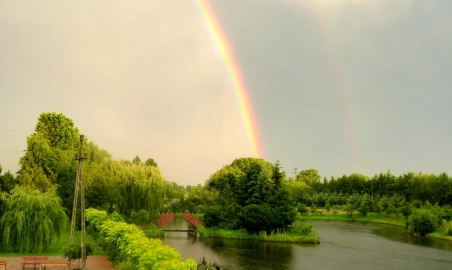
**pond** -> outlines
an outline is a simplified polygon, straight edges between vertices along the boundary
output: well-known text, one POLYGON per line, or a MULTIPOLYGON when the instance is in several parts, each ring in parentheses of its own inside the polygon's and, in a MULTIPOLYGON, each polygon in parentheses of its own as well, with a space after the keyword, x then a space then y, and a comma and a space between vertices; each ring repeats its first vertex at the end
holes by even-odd
MULTIPOLYGON (((313 269, 446 269, 452 269, 452 242, 435 239, 421 238, 416 238, 407 234, 404 228, 388 225, 369 223, 330 221, 312 221, 320 237, 321 245, 261 242, 257 241, 214 238, 196 238, 189 236, 185 233, 170 233, 163 239, 163 243, 173 247, 181 253, 184 259, 191 257, 200 262, 204 256, 209 263, 217 262, 234 270, 313 269)), ((187 229, 189 225, 181 218, 177 218, 163 228, 166 229, 187 229)))

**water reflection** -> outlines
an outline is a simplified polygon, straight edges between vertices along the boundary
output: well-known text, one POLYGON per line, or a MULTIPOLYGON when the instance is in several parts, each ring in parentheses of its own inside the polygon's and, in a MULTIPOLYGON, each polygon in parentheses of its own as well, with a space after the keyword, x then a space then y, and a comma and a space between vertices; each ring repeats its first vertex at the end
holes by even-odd
POLYGON ((445 250, 452 251, 452 247, 451 242, 435 239, 423 237, 416 237, 409 234, 407 232, 404 228, 395 226, 386 226, 381 226, 371 232, 384 238, 403 243, 407 243, 426 247, 435 248, 445 250))
MULTIPOLYGON (((321 245, 304 245, 215 238, 192 238, 183 233, 168 233, 163 242, 179 251, 184 259, 191 257, 198 261, 205 257, 208 262, 216 262, 236 270, 265 270, 280 269, 284 270, 299 269, 434 269, 452 269, 452 243, 435 239, 417 238, 408 235, 404 228, 387 225, 330 221, 313 221, 314 225, 321 238, 321 245)), ((164 227, 168 229, 188 229, 187 223, 182 219, 176 219, 164 227)))

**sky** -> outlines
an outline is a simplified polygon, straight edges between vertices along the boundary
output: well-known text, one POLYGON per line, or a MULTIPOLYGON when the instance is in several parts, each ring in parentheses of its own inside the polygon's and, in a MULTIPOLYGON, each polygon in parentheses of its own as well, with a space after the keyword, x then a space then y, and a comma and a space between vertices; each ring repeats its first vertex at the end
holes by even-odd
POLYGON ((261 157, 271 162, 279 161, 288 176, 293 176, 295 170, 314 168, 325 178, 360 172, 369 176, 389 170, 397 175, 412 171, 438 174, 444 172, 452 174, 452 24, 452 1, 366 0, 229 0, 184 1, 174 0, 136 1, 35 1, 0 1, 0 165, 6 170, 17 172, 19 160, 26 148, 26 137, 32 133, 41 112, 59 112, 72 119, 82 134, 117 158, 131 160, 137 155, 142 159, 155 158, 165 179, 183 185, 203 184, 211 174, 240 157, 261 157), (209 28, 209 20, 203 10, 207 5, 218 28, 209 28), (239 91, 250 99, 245 105, 240 103, 239 91), (230 50, 229 60, 221 50, 221 42, 230 50), (221 41, 215 39, 214 29, 223 34, 221 41), (237 89, 237 78, 241 78, 243 89, 237 89))

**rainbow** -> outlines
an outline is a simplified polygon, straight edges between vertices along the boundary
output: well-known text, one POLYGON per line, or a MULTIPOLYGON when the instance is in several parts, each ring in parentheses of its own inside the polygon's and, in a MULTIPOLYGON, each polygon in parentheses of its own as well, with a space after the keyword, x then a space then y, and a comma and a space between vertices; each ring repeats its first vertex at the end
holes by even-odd
POLYGON ((312 10, 309 11, 314 17, 320 29, 319 34, 319 40, 325 47, 325 52, 330 60, 330 74, 336 87, 343 111, 344 121, 344 128, 345 136, 348 142, 350 158, 352 162, 354 171, 363 171, 360 160, 361 160, 359 149, 359 140, 357 131, 355 115, 353 109, 353 101, 350 95, 348 83, 346 80, 347 76, 341 56, 341 55, 337 48, 336 43, 339 39, 336 32, 334 30, 334 23, 327 9, 329 4, 315 2, 315 5, 305 5, 312 10))
POLYGON ((207 26, 215 45, 224 61, 228 72, 232 80, 236 96, 243 118, 244 124, 248 138, 249 138, 254 157, 263 157, 263 149, 259 135, 257 122, 249 94, 239 65, 236 59, 231 45, 228 40, 226 35, 216 17, 213 9, 206 0, 196 0, 196 3, 207 26))

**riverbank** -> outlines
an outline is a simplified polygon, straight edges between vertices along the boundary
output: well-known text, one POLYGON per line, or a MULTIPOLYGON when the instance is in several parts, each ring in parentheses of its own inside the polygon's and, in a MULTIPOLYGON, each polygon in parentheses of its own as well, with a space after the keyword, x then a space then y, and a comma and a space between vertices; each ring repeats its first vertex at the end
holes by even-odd
POLYGON ((235 230, 227 230, 215 228, 198 228, 197 231, 200 235, 200 237, 215 237, 231 239, 244 239, 271 242, 301 243, 318 244, 320 243, 319 239, 315 231, 313 231, 307 235, 299 235, 288 233, 276 233, 268 234, 265 232, 261 232, 258 234, 252 234, 248 233, 245 229, 235 230))
MULTIPOLYGON (((309 215, 297 215, 297 220, 303 220, 301 221, 312 220, 325 220, 348 221, 367 222, 385 224, 397 226, 406 227, 406 222, 404 217, 400 215, 401 216, 391 215, 387 215, 383 213, 380 214, 376 213, 369 213, 366 217, 359 214, 354 214, 352 219, 349 214, 339 212, 341 213, 333 214, 309 215)), ((441 226, 433 232, 426 235, 427 237, 439 239, 447 241, 452 241, 452 236, 448 236, 443 234, 443 230, 441 226)))

